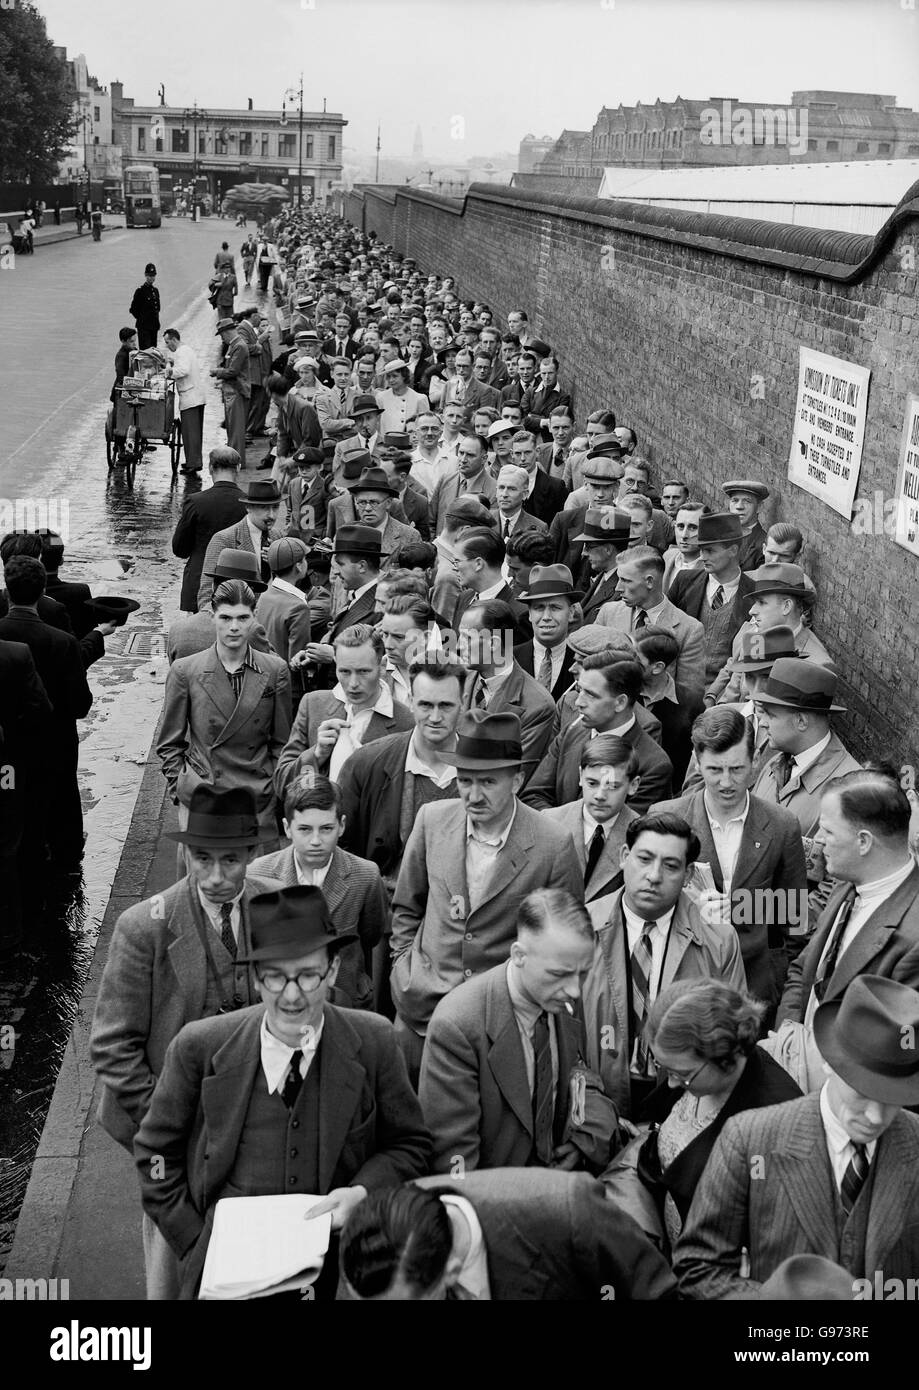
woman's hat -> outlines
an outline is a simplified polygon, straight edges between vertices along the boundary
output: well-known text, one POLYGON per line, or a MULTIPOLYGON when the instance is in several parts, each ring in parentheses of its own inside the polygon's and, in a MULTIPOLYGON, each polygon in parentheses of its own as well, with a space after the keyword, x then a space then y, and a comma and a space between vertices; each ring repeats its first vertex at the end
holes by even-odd
POLYGON ((325 947, 339 949, 359 939, 355 933, 337 933, 322 891, 318 887, 298 884, 253 896, 249 902, 250 948, 247 955, 237 957, 237 963, 295 960, 325 947))
POLYGON ((863 1097, 884 1104, 910 1106, 919 1103, 919 993, 905 984, 876 975, 859 975, 854 978, 841 998, 821 1003, 813 1018, 814 1039, 821 1056, 843 1080, 863 1097))
POLYGON ((460 715, 457 726, 457 740, 455 752, 441 754, 442 760, 460 769, 481 770, 519 767, 522 761, 521 727, 519 717, 511 713, 488 713, 477 709, 460 715))
POLYGON ((843 712, 847 707, 833 703, 838 680, 837 672, 801 657, 776 660, 762 690, 757 692, 756 699, 759 703, 818 713, 843 712))
POLYGON ((193 790, 189 803, 187 824, 184 829, 165 833, 166 837, 184 844, 205 848, 226 849, 253 846, 259 842, 258 814, 254 794, 246 788, 235 788, 222 791, 210 785, 200 785, 193 790))
POLYGON ((268 585, 262 580, 259 563, 254 553, 247 550, 225 549, 220 552, 216 565, 213 570, 206 572, 207 577, 217 580, 238 580, 244 582, 255 592, 263 592, 268 585))
POLYGON ((113 596, 100 596, 84 601, 85 606, 91 607, 98 621, 107 622, 113 621, 119 626, 124 625, 130 615, 140 609, 140 604, 137 600, 113 596))
POLYGON ((550 597, 565 597, 573 603, 583 598, 583 592, 574 588, 572 574, 567 566, 559 564, 550 564, 545 566, 535 565, 531 568, 528 590, 519 595, 519 600, 524 603, 531 602, 550 597))

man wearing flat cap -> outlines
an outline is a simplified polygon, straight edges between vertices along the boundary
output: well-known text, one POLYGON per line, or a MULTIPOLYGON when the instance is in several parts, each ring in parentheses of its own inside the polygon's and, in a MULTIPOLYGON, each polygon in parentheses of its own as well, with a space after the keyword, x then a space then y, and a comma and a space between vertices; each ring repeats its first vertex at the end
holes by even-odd
POLYGON ((220 383, 226 423, 228 447, 235 449, 239 455, 242 468, 246 467, 246 424, 251 390, 249 376, 249 344, 232 317, 223 317, 218 320, 215 336, 221 337, 225 350, 222 364, 210 371, 210 376, 217 379, 220 383))
MULTIPOLYGON (((296 885, 256 896, 251 903, 250 947, 241 963, 251 965, 262 1003, 233 1015, 189 1024, 174 1041, 134 1145, 144 1207, 181 1261, 181 1299, 194 1299, 204 1263, 215 1205, 221 1198, 298 1193, 325 1197, 313 1213, 331 1212, 334 1232, 368 1192, 422 1175, 428 1166, 432 1145, 389 1022, 374 1014, 340 1009, 327 1001, 339 970, 339 952, 355 938, 337 932, 319 887, 296 885)), ((325 1270, 334 1291, 334 1249, 325 1270)))
MULTIPOLYGON (((99 990, 91 1033, 91 1056, 102 1087, 97 1121, 120 1144, 131 1152, 134 1136, 149 1106, 170 1042, 187 1022, 255 1004, 258 997, 242 960, 249 947, 251 898, 282 885, 269 875, 246 876, 258 843, 258 819, 253 794, 244 789, 220 791, 204 786, 193 793, 186 830, 167 834, 184 848, 185 876, 164 891, 126 909, 117 920, 99 990)), ((178 1285, 176 1260, 150 1220, 144 1217, 144 1242, 148 1299, 176 1298, 178 1285)))
POLYGON ((740 518, 743 537, 738 553, 738 564, 743 572, 754 570, 763 565, 763 549, 767 538, 766 533, 758 518, 759 508, 770 495, 769 488, 760 481, 753 479, 733 479, 722 484, 722 490, 729 498, 729 510, 740 518))
POLYGON ((919 994, 907 985, 871 974, 855 978, 840 999, 827 1000, 815 1011, 814 1032, 826 1077, 820 1090, 783 1104, 744 1112, 728 1120, 715 1143, 675 1251, 674 1268, 683 1298, 708 1301, 728 1297, 760 1299, 762 1286, 788 1256, 808 1254, 822 1256, 847 1269, 862 1297, 875 1297, 876 1281, 915 1279, 919 1270, 919 1119, 902 1108, 919 1104, 919 994), (749 1254, 749 1278, 740 1275, 744 1249, 749 1254))

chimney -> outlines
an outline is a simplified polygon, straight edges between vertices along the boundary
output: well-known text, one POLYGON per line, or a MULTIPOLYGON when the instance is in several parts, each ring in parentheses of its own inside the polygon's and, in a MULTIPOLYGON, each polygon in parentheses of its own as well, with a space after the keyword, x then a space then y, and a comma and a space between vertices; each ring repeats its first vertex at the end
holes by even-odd
POLYGON ((253 100, 250 96, 248 99, 248 110, 253 110, 253 100))
POLYGON ((118 81, 111 81, 110 86, 111 100, 113 105, 121 105, 123 98, 123 84, 118 81))

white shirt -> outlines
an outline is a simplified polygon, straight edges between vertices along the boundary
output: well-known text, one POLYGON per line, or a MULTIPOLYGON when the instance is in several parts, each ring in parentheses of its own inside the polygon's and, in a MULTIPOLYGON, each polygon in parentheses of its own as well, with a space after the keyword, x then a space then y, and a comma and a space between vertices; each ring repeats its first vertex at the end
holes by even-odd
POLYGON ((505 587, 506 581, 503 576, 497 583, 480 592, 476 597, 479 601, 497 598, 503 588, 505 587))
POLYGON ((322 888, 331 865, 332 855, 323 867, 302 869, 295 851, 294 856, 294 865, 298 884, 322 888))
POLYGON ((498 838, 485 838, 477 833, 467 815, 465 859, 469 900, 469 912, 473 911, 481 901, 486 883, 492 872, 498 854, 505 844, 513 826, 516 815, 517 803, 515 798, 511 816, 505 828, 498 838))
POLYGON ((829 744, 831 736, 831 730, 818 743, 807 749, 793 755, 792 767, 789 781, 798 777, 820 757, 829 744))
POLYGON ((697 554, 695 558, 687 558, 682 551, 677 550, 673 564, 673 574, 679 573, 683 569, 698 569, 701 565, 702 560, 701 553, 697 554))
POLYGON ((172 373, 179 394, 179 406, 181 410, 192 408, 205 404, 206 399, 197 360, 190 347, 179 343, 172 358, 172 373))
MULTIPOLYGON (((290 1069, 294 1049, 275 1037, 269 1030, 267 1024, 267 1015, 263 1015, 260 1028, 260 1045, 262 1070, 266 1080, 269 1094, 283 1091, 285 1081, 290 1069)), ((324 1024, 324 1014, 317 1028, 311 1033, 309 1046, 304 1043, 302 1048, 303 1056, 300 1063, 300 1077, 305 1078, 320 1042, 324 1024)))
POLYGON ((364 708, 356 712, 350 704, 340 683, 335 686, 332 696, 344 703, 348 724, 341 729, 330 759, 328 775, 331 780, 336 780, 347 758, 361 746, 372 716, 376 711, 389 719, 393 713, 393 697, 389 687, 385 682, 381 681, 377 698, 373 706, 364 708))
POLYGON ((482 1301, 491 1299, 486 1250, 482 1228, 473 1206, 467 1199, 452 1193, 445 1193, 440 1196, 441 1203, 461 1215, 469 1229, 471 1239, 469 1249, 456 1280, 456 1285, 471 1299, 482 1301))
POLYGON ((510 677, 514 669, 514 663, 510 662, 505 666, 496 670, 492 676, 482 678, 485 688, 485 696, 486 708, 490 705, 495 696, 510 677))
POLYGON ((546 652, 550 657, 552 665, 551 670, 552 671, 549 689, 553 688, 560 675, 568 642, 564 641, 551 648, 547 648, 534 637, 533 642, 533 662, 534 678, 538 678, 546 652))
POLYGON ((532 495, 537 479, 537 471, 538 465, 534 465, 533 470, 529 472, 528 490, 527 494, 528 498, 532 495))
MULTIPOLYGON (((601 732, 611 736, 621 737, 629 731, 636 723, 636 716, 633 714, 626 722, 620 725, 601 732)), ((600 735, 601 731, 596 729, 591 729, 591 739, 600 735)))
MULTIPOLYGON (((222 920, 221 915, 222 905, 213 903, 204 897, 199 886, 198 891, 199 901, 206 917, 219 938, 222 934, 222 920)), ((231 901, 231 910, 230 921, 235 941, 238 946, 241 921, 241 900, 244 889, 231 901)))
MULTIPOLYGON (((506 967, 506 979, 512 1007, 520 1036, 530 1093, 533 1093, 535 1081, 535 1049, 533 1041, 533 1032, 542 1012, 541 1008, 526 997, 519 984, 519 972, 509 960, 506 967)), ((558 1050, 555 1017, 549 1013, 548 1024, 552 1068, 553 1090, 558 1090, 558 1050)))
POLYGON ((710 606, 715 594, 719 588, 723 589, 723 604, 728 605, 734 597, 740 581, 740 574, 733 580, 729 582, 720 581, 714 574, 709 574, 706 589, 706 597, 710 606))
POLYGON ((747 791, 742 811, 722 823, 716 819, 710 806, 707 791, 702 798, 709 823, 724 881, 723 894, 730 896, 731 886, 742 837, 745 822, 749 812, 750 802, 749 792, 747 791))
POLYGON ((604 843, 608 838, 619 817, 619 813, 607 822, 601 823, 596 821, 582 805, 583 836, 585 849, 589 849, 590 843, 597 828, 603 829, 604 843))
POLYGON ((436 767, 424 760, 418 750, 416 742, 417 730, 411 736, 405 763, 405 772, 417 776, 424 776, 430 779, 439 789, 443 790, 455 780, 456 770, 452 765, 446 764, 436 767))
POLYGON ((498 513, 500 529, 502 540, 507 535, 511 535, 523 509, 518 507, 513 514, 498 513))
POLYGON ((660 602, 653 608, 647 607, 636 607, 631 610, 630 629, 634 631, 637 616, 640 610, 645 612, 647 620, 647 625, 657 625, 661 614, 665 605, 665 599, 662 598, 660 602))
MULTIPOLYGON (((828 1097, 828 1082, 825 1082, 820 1093, 820 1114, 824 1129, 827 1149, 837 1186, 841 1190, 844 1175, 854 1155, 854 1145, 841 1122, 831 1110, 828 1097)), ((873 1162, 877 1144, 876 1139, 865 1146, 869 1162, 873 1162)))
POLYGON ((262 537, 264 533, 252 524, 249 514, 247 512, 246 522, 255 555, 257 560, 261 561, 262 551, 262 537))

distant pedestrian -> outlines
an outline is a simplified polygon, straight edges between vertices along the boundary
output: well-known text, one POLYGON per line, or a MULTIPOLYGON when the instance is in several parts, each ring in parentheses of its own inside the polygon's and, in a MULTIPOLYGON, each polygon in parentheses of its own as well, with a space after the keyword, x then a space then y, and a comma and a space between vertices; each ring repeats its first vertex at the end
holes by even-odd
POLYGON ((234 270, 234 259, 232 253, 230 253, 228 244, 225 240, 221 245, 221 249, 216 254, 214 260, 214 269, 219 272, 224 267, 229 267, 230 270, 234 270))
POLYGON ((61 226, 61 207, 60 200, 56 199, 53 205, 54 222, 56 226, 61 226))
POLYGON ((134 293, 129 312, 136 322, 140 349, 156 348, 160 325, 160 295, 155 283, 157 272, 154 263, 148 263, 145 268, 145 281, 134 293))
POLYGON ((179 330, 172 328, 164 332, 164 340, 170 359, 166 375, 175 381, 179 398, 182 438, 186 461, 181 470, 186 473, 200 472, 202 467, 202 445, 205 396, 198 362, 191 348, 181 343, 179 330))
POLYGON ((246 448, 246 421, 250 395, 249 372, 249 353, 248 344, 239 332, 238 326, 231 317, 220 319, 217 325, 217 332, 226 347, 222 366, 211 371, 211 376, 219 378, 225 412, 228 446, 236 450, 240 457, 241 466, 245 468, 246 448))
POLYGON ((258 248, 254 238, 250 232, 240 249, 246 286, 250 286, 258 248))

